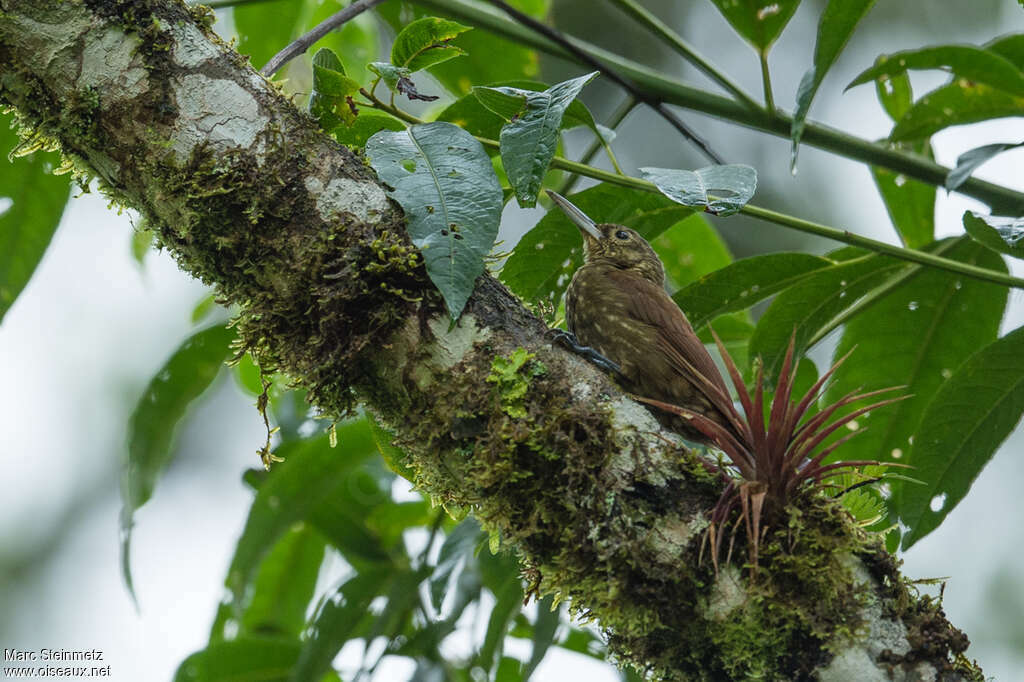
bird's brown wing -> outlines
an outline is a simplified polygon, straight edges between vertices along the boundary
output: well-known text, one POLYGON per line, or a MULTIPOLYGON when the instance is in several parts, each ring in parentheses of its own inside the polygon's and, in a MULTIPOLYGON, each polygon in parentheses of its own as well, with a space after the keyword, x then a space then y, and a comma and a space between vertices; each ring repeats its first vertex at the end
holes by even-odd
POLYGON ((703 392, 712 404, 725 416, 733 412, 729 390, 718 368, 681 310, 662 288, 642 277, 625 270, 617 270, 606 274, 620 289, 636 293, 629 298, 632 304, 626 314, 656 330, 657 346, 670 362, 672 369, 703 392), (710 384, 714 389, 704 389, 710 384))

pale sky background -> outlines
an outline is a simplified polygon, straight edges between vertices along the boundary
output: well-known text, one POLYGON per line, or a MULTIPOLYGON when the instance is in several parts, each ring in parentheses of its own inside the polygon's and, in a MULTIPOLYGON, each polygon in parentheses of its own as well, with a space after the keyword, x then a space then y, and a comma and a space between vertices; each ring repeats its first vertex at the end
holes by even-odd
MULTIPOLYGON (((205 289, 179 272, 168 255, 151 253, 141 269, 130 256, 131 217, 108 211, 104 199, 91 193, 72 201, 44 261, 0 327, 0 466, 5 485, 0 515, 0 544, 6 557, 20 557, 22 566, 0 597, 0 648, 97 648, 104 651, 116 681, 168 680, 184 657, 204 646, 236 539, 244 522, 252 496, 240 481, 244 470, 255 465, 264 427, 254 408, 226 376, 188 421, 179 438, 177 457, 149 503, 137 515, 132 563, 141 607, 138 614, 121 584, 118 566, 118 465, 124 454, 126 420, 146 383, 192 328, 188 316, 205 289)), ((1023 546, 1021 436, 1018 430, 986 468, 967 497, 940 528, 904 555, 906 575, 924 578, 949 576, 944 604, 951 621, 968 633, 973 643, 968 655, 979 660, 988 676, 1001 680, 1024 679, 1024 589, 1019 548, 1023 546)), ((890 126, 868 85, 837 94, 879 52, 945 42, 983 42, 994 35, 1024 30, 1024 12, 1014 0, 975 3, 986 9, 975 25, 964 19, 972 3, 916 3, 911 18, 899 3, 878 3, 823 86, 810 116, 865 138, 882 138, 890 126), (901 21, 918 26, 914 34, 901 21)), ((894 241, 883 206, 864 167, 804 146, 799 175, 788 176, 788 143, 699 117, 690 118, 730 161, 752 163, 766 180, 754 201, 776 208, 785 199, 791 212, 888 241, 894 241)), ((659 12, 752 92, 760 92, 755 57, 740 42, 721 39, 730 31, 709 3, 692 3, 693 8, 659 12)), ((689 150, 680 161, 680 143, 651 115, 638 111, 621 129, 616 148, 628 172, 640 165, 702 165, 689 150), (651 129, 660 135, 638 139, 651 129)), ((772 56, 773 76, 778 104, 791 109, 796 83, 809 62, 817 8, 805 1, 772 56)), ((1021 118, 947 130, 933 138, 938 162, 950 165, 961 152, 984 143, 1024 140, 1021 118)), ((580 657, 553 651, 533 679, 548 682, 586 675, 593 682, 617 679, 615 674, 580 657)), ((1024 191, 1024 150, 999 156, 976 174, 1024 191)), ((777 250, 795 243, 779 227, 719 221, 734 247, 752 237, 753 228, 777 250)), ((978 204, 939 192, 938 236, 961 234, 960 214, 978 204)), ((501 234, 512 242, 539 214, 508 208, 501 234)), ((1024 322, 1021 291, 1014 291, 1004 331, 1024 322)), ((619 94, 606 86, 607 101, 590 101, 598 116, 612 107, 619 94)), ((383 667, 375 679, 404 680, 404 669, 383 667)), ((915 78, 918 93, 941 79, 915 78)))

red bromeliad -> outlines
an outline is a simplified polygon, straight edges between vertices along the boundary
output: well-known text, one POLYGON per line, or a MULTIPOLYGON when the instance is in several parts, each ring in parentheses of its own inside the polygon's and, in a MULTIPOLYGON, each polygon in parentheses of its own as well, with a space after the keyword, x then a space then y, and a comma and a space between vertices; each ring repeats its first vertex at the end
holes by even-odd
MULTIPOLYGON (((711 513, 708 537, 716 573, 724 534, 721 530, 738 504, 742 513, 733 528, 744 522, 749 541, 751 568, 756 571, 763 520, 767 514, 782 510, 806 484, 823 486, 830 477, 855 471, 858 467, 883 464, 874 460, 850 460, 825 463, 825 458, 864 429, 857 429, 822 448, 818 449, 832 434, 870 411, 907 398, 903 396, 881 400, 832 419, 838 410, 855 402, 876 397, 902 387, 895 387, 863 393, 854 391, 805 419, 830 377, 849 356, 845 355, 829 368, 797 403, 790 402, 797 372, 793 361, 795 337, 791 337, 766 422, 764 416, 764 367, 758 367, 753 392, 748 391, 736 366, 716 333, 715 339, 745 414, 741 415, 728 398, 715 402, 725 406, 728 427, 700 413, 667 403, 644 398, 639 400, 684 418, 716 447, 727 455, 734 469, 706 462, 706 466, 723 477, 726 486, 711 513)), ((884 466, 906 466, 886 462, 884 466)))

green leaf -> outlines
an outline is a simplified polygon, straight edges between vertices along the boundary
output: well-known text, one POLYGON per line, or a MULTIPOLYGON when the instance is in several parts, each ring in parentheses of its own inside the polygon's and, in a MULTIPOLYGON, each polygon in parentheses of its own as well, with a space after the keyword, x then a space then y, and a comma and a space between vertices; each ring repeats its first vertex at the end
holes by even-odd
POLYGON ((819 22, 813 64, 803 77, 798 87, 796 106, 792 121, 791 136, 793 142, 791 166, 795 169, 798 148, 804 129, 807 115, 816 92, 827 73, 845 46, 859 22, 873 5, 875 0, 830 0, 822 14, 819 22))
POLYGON ((325 551, 325 542, 322 536, 307 524, 299 524, 289 529, 261 564, 254 585, 252 601, 245 610, 241 622, 243 632, 254 633, 272 633, 297 637, 301 634, 306 621, 306 610, 314 595, 318 575, 325 551))
POLYGON ((849 83, 847 89, 872 80, 884 79, 903 74, 910 69, 941 69, 952 72, 954 76, 990 86, 1020 96, 1024 96, 1024 75, 1017 66, 1003 56, 983 48, 967 45, 945 45, 899 52, 880 56, 874 66, 865 70, 849 83))
POLYGON ((352 147, 363 148, 373 135, 383 130, 400 131, 405 129, 406 125, 398 119, 387 113, 373 110, 363 110, 350 125, 341 125, 334 128, 331 132, 333 136, 338 142, 352 147))
POLYGON ((489 109, 491 103, 511 108, 511 116, 496 112, 511 120, 501 129, 500 144, 502 162, 520 205, 524 207, 534 206, 544 177, 557 146, 563 115, 585 85, 599 74, 595 72, 559 83, 541 92, 503 88, 474 88, 474 92, 489 109))
POLYGON ((226 583, 238 604, 245 605, 252 581, 263 559, 280 538, 298 521, 309 521, 351 560, 385 560, 387 555, 376 547, 378 541, 361 522, 365 512, 353 503, 353 495, 359 493, 358 502, 375 501, 360 494, 358 477, 353 477, 352 472, 375 452, 366 420, 337 426, 339 447, 331 449, 325 436, 310 440, 284 443, 275 453, 286 461, 277 464, 259 487, 230 566, 226 583))
POLYGON ((703 215, 693 214, 660 234, 651 244, 664 265, 667 277, 673 286, 678 287, 686 286, 701 277, 728 265, 732 262, 732 257, 726 245, 717 232, 703 215))
POLYGON ((359 91, 360 84, 345 74, 344 67, 335 53, 327 48, 321 48, 314 56, 312 62, 313 81, 309 104, 309 111, 318 121, 324 130, 330 130, 342 124, 351 125, 357 117, 351 97, 359 91))
POLYGON ((909 266, 892 258, 876 255, 870 255, 822 269, 779 294, 759 320, 750 342, 750 358, 762 358, 766 376, 772 385, 777 376, 791 336, 795 333, 795 356, 799 357, 823 330, 830 328, 840 317, 856 307, 863 297, 890 283, 891 278, 899 275, 909 266))
POLYGON ((430 580, 430 591, 431 601, 435 609, 440 612, 450 582, 453 574, 458 575, 456 571, 457 567, 471 557, 475 548, 481 543, 485 535, 477 521, 473 518, 468 518, 457 526, 447 535, 441 548, 438 560, 430 580))
MULTIPOLYGON (((538 302, 555 310, 574 270, 582 263, 582 239, 576 226, 558 208, 550 211, 519 242, 500 273, 501 280, 517 295, 528 302, 538 302)), ((649 242, 671 226, 692 214, 692 209, 683 208, 663 196, 640 190, 600 184, 568 197, 576 206, 599 222, 619 223, 636 230, 649 242)))
POLYGON ((734 29, 760 52, 766 51, 776 40, 799 5, 800 0, 711 0, 734 29))
POLYGON ((947 127, 1003 117, 1019 116, 1024 109, 1024 97, 1015 96, 987 85, 971 82, 965 79, 957 79, 953 82, 936 89, 921 97, 893 128, 889 138, 894 141, 904 141, 926 138, 947 127))
POLYGON ((299 641, 290 638, 249 637, 240 639, 215 643, 202 650, 191 655, 182 662, 175 674, 174 682, 283 682, 288 679, 289 672, 296 662, 300 649, 299 641))
MULTIPOLYGON (((934 185, 909 178, 905 175, 877 166, 872 166, 871 171, 894 227, 905 245, 911 248, 918 248, 934 240, 934 222, 936 189, 934 185)), ((925 141, 912 147, 912 151, 929 159, 933 158, 931 144, 925 141)))
MULTIPOLYGON (((481 27, 458 36, 450 43, 472 56, 468 59, 457 59, 438 64, 431 68, 431 74, 453 93, 460 96, 468 93, 474 84, 487 84, 507 79, 537 78, 539 71, 539 60, 536 52, 481 28, 481 27)), ((392 26, 398 29, 405 14, 411 12, 414 17, 426 16, 427 10, 414 7, 403 7, 404 3, 388 2, 378 6, 375 10, 392 26)), ((541 20, 547 13, 550 0, 510 0, 509 5, 541 20)))
POLYGON ((449 20, 433 17, 425 17, 412 22, 404 27, 395 38, 391 52, 391 63, 397 66, 407 68, 412 73, 465 54, 462 49, 449 43, 452 39, 472 28, 449 20))
POLYGON ((378 570, 359 574, 347 580, 322 606, 313 623, 310 635, 303 644, 297 661, 286 678, 289 682, 304 682, 317 679, 330 670, 331 663, 344 644, 358 633, 374 615, 369 610, 370 603, 383 590, 392 577, 391 571, 378 570))
POLYGON ((381 131, 367 141, 366 154, 382 181, 393 188, 388 194, 401 205, 407 217, 410 236, 423 255, 428 275, 441 292, 453 319, 458 318, 473 289, 475 280, 484 270, 483 260, 494 243, 503 206, 501 189, 488 156, 480 144, 467 132, 450 123, 433 122, 414 126, 405 131, 381 131))
POLYGON ((944 187, 951 192, 956 189, 965 182, 976 169, 998 154, 1024 145, 1024 141, 1017 143, 998 143, 981 146, 970 150, 960 155, 957 159, 956 167, 947 174, 944 187))
POLYGON ((757 177, 755 169, 749 166, 740 164, 730 164, 703 168, 692 171, 649 167, 639 168, 644 178, 654 183, 660 191, 674 201, 683 205, 702 209, 715 215, 724 216, 736 213, 748 202, 755 192, 757 177))
POLYGON ((686 314, 694 328, 698 329, 717 317, 726 313, 747 309, 754 304, 800 282, 815 273, 824 269, 838 266, 828 259, 801 253, 778 253, 755 256, 741 260, 700 278, 675 294, 672 298, 686 314))
POLYGON ((60 162, 56 154, 39 152, 11 160, 6 156, 20 143, 17 133, 9 128, 11 117, 0 113, 0 323, 29 280, 47 248, 58 225, 68 198, 69 182, 67 176, 53 176, 51 170, 60 162))
POLYGON ((560 618, 560 612, 558 608, 553 606, 553 597, 549 595, 537 603, 537 617, 533 629, 533 645, 530 659, 522 669, 521 675, 518 679, 522 682, 527 682, 548 651, 553 642, 560 618))
POLYGON ((899 120, 909 110, 913 103, 913 93, 909 77, 905 72, 891 77, 876 79, 876 94, 884 109, 894 122, 899 120))
POLYGON ((899 516, 911 530, 903 537, 904 551, 937 527, 964 496, 979 473, 1019 421, 1024 407, 1024 328, 1019 328, 1004 337, 981 349, 967 360, 939 390, 923 415, 907 463, 914 466, 913 477, 923 481, 925 485, 905 486, 899 516))
MULTIPOLYGON (((903 400, 857 418, 857 426, 867 429, 840 449, 835 458, 851 460, 863 459, 906 462, 912 441, 923 437, 918 425, 929 402, 943 384, 971 354, 996 338, 1007 299, 1007 288, 932 268, 920 268, 917 272, 871 306, 848 321, 835 351, 835 360, 853 350, 851 357, 838 369, 826 394, 825 403, 833 403, 852 391, 871 391, 900 386, 906 387, 893 395, 910 396, 903 400)), ((941 242, 930 250, 947 258, 999 272, 1007 270, 999 257, 964 237, 941 242)), ((909 491, 914 485, 892 482, 892 508, 894 512, 899 508, 900 491, 909 491)), ((921 471, 907 472, 916 479, 921 471)))
POLYGON ((972 211, 966 211, 963 216, 963 223, 968 235, 981 244, 996 252, 1010 255, 1017 258, 1024 258, 1024 218, 1004 218, 980 214, 972 211))
POLYGON ((488 672, 494 669, 495 664, 502 654, 505 635, 512 621, 522 608, 523 592, 516 562, 492 556, 488 559, 481 555, 482 569, 489 563, 501 567, 501 572, 488 577, 485 569, 485 583, 493 591, 496 602, 490 615, 483 643, 478 654, 479 664, 488 672), (500 581, 493 578, 500 574, 500 581), (512 570, 507 570, 511 566, 512 570))
POLYGON ((146 254, 150 251, 155 241, 155 232, 147 226, 145 219, 143 219, 132 229, 131 246, 131 251, 133 259, 141 266, 144 264, 146 254))
POLYGON ((122 507, 120 517, 122 574, 129 591, 134 595, 130 564, 130 545, 134 512, 149 500, 158 479, 170 462, 174 432, 193 401, 205 392, 223 367, 235 333, 222 324, 194 333, 177 349, 150 382, 137 404, 128 424, 128 451, 121 478, 122 507))

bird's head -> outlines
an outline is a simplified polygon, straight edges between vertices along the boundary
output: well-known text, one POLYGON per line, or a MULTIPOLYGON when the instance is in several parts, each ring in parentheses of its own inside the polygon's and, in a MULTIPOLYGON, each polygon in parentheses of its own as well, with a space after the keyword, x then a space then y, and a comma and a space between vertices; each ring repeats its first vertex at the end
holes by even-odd
POLYGON ((586 263, 601 263, 610 265, 620 269, 633 271, 659 286, 663 286, 665 277, 664 268, 658 256, 648 242, 633 229, 615 223, 597 223, 587 216, 584 212, 558 193, 546 190, 552 200, 580 230, 584 240, 584 259, 586 263))

